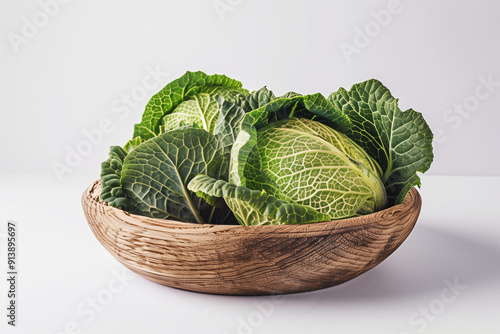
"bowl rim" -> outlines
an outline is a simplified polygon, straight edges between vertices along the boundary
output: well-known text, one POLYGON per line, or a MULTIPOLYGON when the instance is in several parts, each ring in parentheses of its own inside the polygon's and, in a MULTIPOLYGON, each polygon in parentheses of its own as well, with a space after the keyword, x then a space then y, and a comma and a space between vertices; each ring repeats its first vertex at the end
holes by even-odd
POLYGON ((417 211, 420 211, 421 201, 421 197, 415 186, 409 190, 402 203, 396 204, 375 212, 369 214, 352 217, 333 220, 310 223, 305 223, 270 225, 237 225, 203 224, 193 223, 174 220, 170 219, 156 218, 130 213, 119 208, 111 206, 102 200, 100 196, 102 188, 101 179, 99 178, 88 187, 83 194, 82 199, 83 203, 88 197, 98 203, 97 205, 105 207, 109 210, 114 210, 132 218, 137 219, 143 222, 154 222, 160 224, 164 227, 197 229, 208 228, 212 229, 216 228, 231 229, 237 228, 258 229, 275 229, 284 228, 288 229, 309 227, 313 229, 322 225, 340 225, 344 227, 352 227, 368 225, 374 222, 371 218, 382 218, 387 212, 391 217, 399 212, 406 213, 416 206, 419 207, 417 211))

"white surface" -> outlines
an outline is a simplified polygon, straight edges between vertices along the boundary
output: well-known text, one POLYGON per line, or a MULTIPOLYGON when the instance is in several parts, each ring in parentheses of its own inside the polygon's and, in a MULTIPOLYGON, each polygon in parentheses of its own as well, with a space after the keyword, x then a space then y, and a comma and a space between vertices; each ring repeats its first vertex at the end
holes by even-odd
POLYGON ((114 127, 91 147, 90 153, 70 167, 73 171, 62 176, 66 180, 72 172, 94 170, 107 156, 109 145, 122 145, 130 139, 133 124, 139 121, 149 97, 166 84, 189 70, 202 70, 208 73, 222 73, 242 81, 246 89, 255 90, 265 85, 279 95, 292 90, 303 94, 318 92, 325 94, 371 78, 380 79, 400 101, 402 109, 413 108, 422 113, 436 135, 435 149, 436 157, 429 174, 480 175, 500 175, 500 157, 488 146, 498 142, 497 130, 500 119, 498 108, 500 101, 500 45, 498 41, 500 4, 498 0, 463 1, 451 0, 400 0, 396 10, 382 25, 376 23, 373 13, 385 13, 396 0, 351 1, 301 0, 215 0, 165 1, 145 0, 69 1, 53 10, 54 14, 21 44, 16 47, 8 40, 12 34, 23 37, 23 28, 45 14, 40 3, 57 3, 56 0, 18 0, 0 2, 0 106, 0 133, 14 144, 0 147, 1 157, 10 162, 0 164, 0 171, 51 171, 54 162, 65 164, 70 151, 87 139, 83 132, 97 129, 103 119, 110 119, 114 127), (121 99, 139 92, 151 69, 158 66, 164 74, 157 80, 150 80, 145 96, 137 95, 129 107, 121 99), (341 48, 344 42, 360 51, 345 58, 341 48), (479 78, 490 76, 496 85, 487 90, 479 78), (376 30, 361 43, 358 31, 366 31, 366 27, 376 30), (218 3, 227 4, 221 19, 214 7, 218 3), (470 110, 457 111, 453 106, 468 104, 470 110))
MULTIPOLYGON (((19 227, 19 271, 18 328, 7 327, 5 315, 1 316, 0 333, 71 333, 71 323, 76 324, 79 333, 359 333, 401 334, 406 333, 500 333, 500 297, 500 228, 499 199, 500 177, 452 177, 424 176, 422 182, 423 208, 415 229, 401 247, 380 265, 359 277, 339 286, 314 292, 283 296, 278 299, 270 297, 237 297, 208 295, 183 291, 155 284, 124 269, 97 241, 86 224, 80 203, 80 197, 84 190, 97 176, 89 174, 73 175, 64 185, 54 184, 42 174, 3 174, 0 178, 0 233, 5 233, 7 219, 15 220, 19 227), (89 301, 93 297, 106 303, 91 320, 89 301), (458 290, 459 296, 447 290, 442 298, 442 291, 455 280, 466 288, 458 290), (124 273, 130 278, 123 287, 114 277, 124 273), (418 314, 430 306, 432 322, 418 314), (241 328, 241 320, 258 326, 241 328), (417 317, 409 320, 416 311, 417 317)), ((1 304, 6 305, 6 281, 2 279, 0 285, 1 304)), ((6 258, 4 237, 1 241, 1 269, 5 268, 6 258)))

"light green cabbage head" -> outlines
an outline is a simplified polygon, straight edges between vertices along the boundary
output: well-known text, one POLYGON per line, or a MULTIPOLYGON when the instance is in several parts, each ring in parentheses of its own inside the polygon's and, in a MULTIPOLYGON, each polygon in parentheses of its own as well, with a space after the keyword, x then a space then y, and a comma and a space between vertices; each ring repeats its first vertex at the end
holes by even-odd
POLYGON ((388 202, 384 187, 380 179, 380 167, 366 152, 345 135, 319 122, 303 118, 291 118, 273 123, 258 131, 257 140, 257 145, 260 161, 260 169, 262 173, 258 180, 246 178, 252 188, 260 187, 275 197, 311 207, 333 219, 343 218, 373 212, 384 208, 388 202), (258 184, 261 180, 266 182, 258 184))

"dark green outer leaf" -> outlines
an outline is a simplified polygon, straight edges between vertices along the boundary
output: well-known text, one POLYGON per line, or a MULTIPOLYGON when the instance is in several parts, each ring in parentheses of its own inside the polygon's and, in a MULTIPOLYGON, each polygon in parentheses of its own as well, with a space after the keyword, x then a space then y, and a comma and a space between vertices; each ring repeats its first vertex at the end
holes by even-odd
POLYGON ((186 187, 193 177, 199 174, 207 174, 219 178, 221 158, 220 144, 216 137, 202 129, 188 128, 180 130, 173 130, 149 140, 135 148, 124 160, 121 180, 122 186, 129 201, 134 208, 134 213, 157 218, 172 218, 183 221, 190 222, 206 223, 209 213, 203 212, 213 210, 203 199, 198 197, 186 187))
POLYGON ((182 102, 172 111, 163 116, 160 123, 159 129, 161 133, 177 129, 188 124, 196 124, 197 128, 202 128, 209 132, 213 133, 215 125, 218 119, 219 113, 219 104, 216 98, 221 97, 225 99, 233 100, 237 94, 246 95, 242 93, 238 93, 238 90, 230 88, 215 86, 211 86, 213 89, 204 88, 205 92, 195 94, 182 102))
POLYGON ((388 89, 378 81, 373 79, 354 85, 348 92, 342 88, 330 95, 328 99, 348 116, 352 123, 352 127, 345 133, 355 141, 373 157, 380 165, 383 171, 383 178, 390 204, 401 203, 410 189, 416 185, 420 186, 420 179, 416 173, 428 171, 433 159, 432 144, 433 134, 421 114, 411 109, 404 112, 400 110, 397 104, 398 100, 393 97, 388 89))
POLYGON ((270 123, 291 117, 302 117, 322 121, 333 128, 344 132, 351 127, 351 121, 337 108, 320 93, 318 93, 304 96, 291 92, 281 97, 277 98, 266 104, 258 108, 251 111, 252 116, 244 122, 256 127, 257 130, 270 123))
POLYGON ((110 205, 127 211, 131 209, 132 207, 128 201, 122 188, 120 183, 120 179, 122 170, 123 162, 127 154, 127 152, 122 148, 118 146, 111 146, 108 159, 101 164, 101 174, 100 174, 102 186, 101 195, 102 200, 110 205))
POLYGON ((249 94, 250 95, 244 94, 239 94, 235 97, 233 102, 242 108, 245 112, 249 112, 253 110, 257 109, 269 103, 276 98, 272 91, 268 90, 266 86, 262 88, 249 94))

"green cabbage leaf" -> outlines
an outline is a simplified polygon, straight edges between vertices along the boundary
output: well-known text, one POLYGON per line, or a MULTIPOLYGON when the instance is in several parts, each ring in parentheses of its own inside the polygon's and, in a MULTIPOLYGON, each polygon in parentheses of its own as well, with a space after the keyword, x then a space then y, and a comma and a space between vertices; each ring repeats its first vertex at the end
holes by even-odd
POLYGON ((355 85, 348 91, 342 88, 328 97, 331 103, 348 117, 353 124, 345 133, 379 163, 382 169, 382 180, 385 186, 389 200, 389 205, 401 203, 412 187, 421 185, 417 172, 423 173, 428 170, 433 159, 432 143, 433 135, 422 114, 411 109, 403 112, 398 106, 398 100, 391 95, 390 91, 377 80, 372 79, 355 85))
POLYGON ((187 222, 200 223, 210 223, 214 221, 223 222, 219 219, 230 216, 221 208, 208 198, 197 197, 195 193, 188 190, 186 186, 197 174, 205 174, 213 177, 220 178, 222 157, 220 147, 221 142, 212 134, 202 129, 190 128, 188 129, 173 130, 155 137, 141 144, 126 156, 124 160, 121 175, 121 185, 130 205, 134 208, 133 213, 156 218, 168 218, 187 222))

